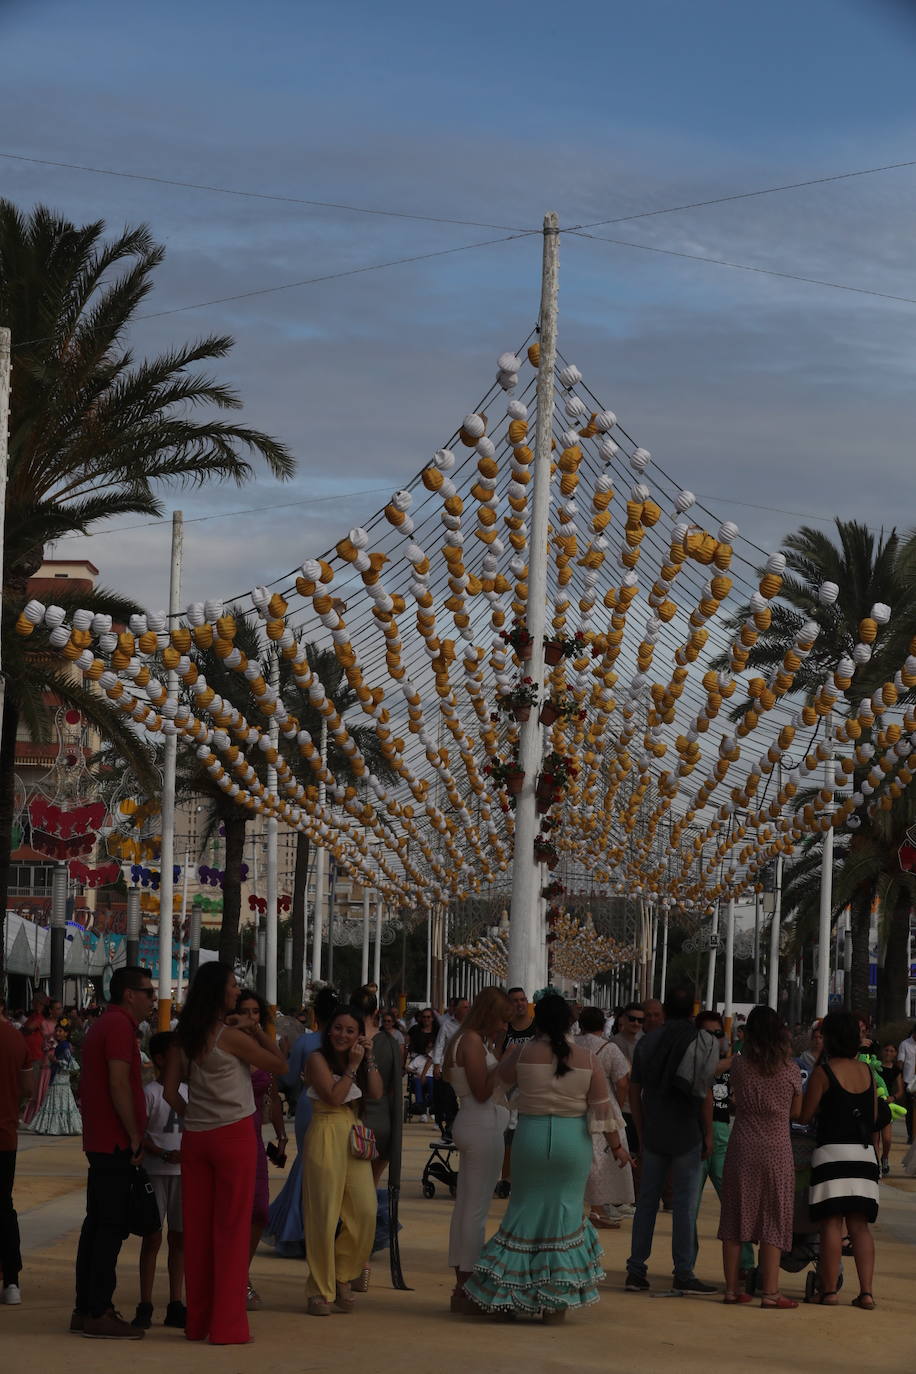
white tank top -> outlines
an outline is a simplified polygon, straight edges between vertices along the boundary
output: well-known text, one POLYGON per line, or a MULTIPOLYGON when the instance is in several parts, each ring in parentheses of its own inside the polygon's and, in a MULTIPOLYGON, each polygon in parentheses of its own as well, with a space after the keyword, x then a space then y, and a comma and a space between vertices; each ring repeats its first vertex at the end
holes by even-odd
POLYGON ((233 1124, 242 1119, 253 1115, 255 1108, 250 1066, 235 1055, 221 1048, 219 1042, 224 1027, 220 1026, 212 1047, 200 1059, 190 1061, 188 1075, 188 1105, 184 1121, 185 1129, 191 1131, 206 1131, 233 1124))

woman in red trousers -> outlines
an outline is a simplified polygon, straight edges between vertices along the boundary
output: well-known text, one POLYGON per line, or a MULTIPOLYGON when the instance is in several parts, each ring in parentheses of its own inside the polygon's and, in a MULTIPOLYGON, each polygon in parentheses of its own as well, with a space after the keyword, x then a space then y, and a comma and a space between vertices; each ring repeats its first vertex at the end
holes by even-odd
POLYGON ((250 1338, 246 1307, 250 1228, 256 1169, 256 1141, 251 1128, 254 1103, 251 1081, 251 1067, 277 1074, 286 1071, 286 1061, 259 1026, 236 1027, 234 1014, 239 990, 233 969, 215 960, 199 967, 178 1022, 175 1045, 169 1055, 164 1078, 164 1097, 183 1120, 181 1165, 187 1307, 186 1338, 220 1344, 247 1343, 250 1338), (178 1091, 184 1077, 188 1086, 187 1103, 178 1091))

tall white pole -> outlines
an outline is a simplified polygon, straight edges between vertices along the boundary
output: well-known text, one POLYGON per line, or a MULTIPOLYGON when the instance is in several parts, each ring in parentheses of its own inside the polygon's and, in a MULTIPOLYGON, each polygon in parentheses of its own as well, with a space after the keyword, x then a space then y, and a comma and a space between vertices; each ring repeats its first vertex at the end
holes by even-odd
POLYGON ((425 1005, 431 1005, 432 987, 432 933, 433 911, 431 906, 427 913, 427 943, 426 974, 425 1005))
POLYGON ((669 920, 668 907, 666 902, 663 915, 663 932, 662 955, 660 986, 659 996, 661 1001, 664 1001, 666 994, 668 955, 668 940, 669 920))
MULTIPOLYGON (((713 946, 709 952, 705 1006, 708 1009, 715 1009, 715 986, 717 947, 713 946)), ((717 936, 719 923, 719 906, 718 901, 714 908, 711 931, 712 935, 717 936)))
MULTIPOLYGON (((267 852, 266 903, 266 936, 265 961, 266 965, 265 994, 268 1005, 272 1013, 276 1011, 278 979, 278 836, 279 820, 272 813, 267 819, 266 830, 267 852)), ((275 652, 272 657, 270 672, 270 685, 274 693, 279 690, 279 655, 275 652)), ((277 749, 279 734, 279 723, 275 713, 269 719, 269 737, 272 749, 277 749)), ((277 770, 275 764, 267 764, 267 783, 268 791, 275 794, 277 790, 277 770)))
POLYGON ((727 907, 726 941, 725 960, 724 999, 724 1018, 728 1020, 734 1017, 734 950, 735 928, 735 903, 734 898, 730 896, 727 907))
MULTIPOLYGON (((526 624, 533 645, 527 672, 541 690, 545 671, 543 640, 547 621, 548 532, 550 499, 550 469, 553 425, 557 322, 559 251, 558 216, 552 211, 544 218, 542 279, 539 330, 540 353, 537 386, 536 436, 531 521, 528 548, 528 594, 526 624)), ((508 964, 508 985, 523 985, 529 991, 540 967, 540 952, 533 949, 536 924, 539 867, 534 858, 533 847, 537 829, 535 786, 543 755, 543 737, 536 705, 520 728, 519 763, 525 774, 516 807, 508 964)))
MULTIPOLYGON (((172 1004, 171 966, 173 942, 173 883, 175 823, 175 794, 177 751, 177 732, 165 736, 161 817, 162 831, 160 866, 158 1011, 158 1030, 168 1030, 171 1024, 172 1004)), ((183 516, 181 511, 174 511, 172 518, 171 556, 169 594, 169 626, 174 628, 174 619, 180 611, 183 540, 183 516)), ((171 700, 178 695, 178 675, 173 669, 167 676, 167 694, 171 700)))
POLYGON ((381 1001, 381 958, 382 930, 384 914, 384 908, 381 893, 376 892, 375 942, 374 946, 373 979, 378 989, 378 994, 381 1001))
POLYGON ((779 965, 782 888, 783 884, 783 856, 780 852, 776 860, 775 894, 774 907, 770 929, 768 980, 768 1006, 777 1011, 779 1002, 779 965))
POLYGON ((364 885, 363 890, 363 906, 361 983, 364 987, 369 981, 369 956, 370 934, 370 898, 368 886, 364 885))
MULTIPOLYGON (((817 977, 816 1016, 820 1018, 827 1014, 829 1002, 830 945, 830 935, 832 912, 832 895, 834 832, 831 825, 823 836, 819 916, 819 928, 817 958, 817 977)), ((834 789, 832 735, 832 713, 828 712, 825 717, 825 738, 827 745, 827 757, 824 764, 823 788, 831 793, 831 802, 834 789)))
MULTIPOLYGON (((325 877, 327 856, 325 846, 319 845, 316 856, 315 871, 315 892, 313 909, 312 981, 317 982, 321 981, 325 877)), ((322 773, 327 767, 327 721, 323 716, 321 727, 321 751, 322 773)), ((323 778, 319 781, 318 792, 319 805, 323 808, 326 798, 326 785, 323 778)))

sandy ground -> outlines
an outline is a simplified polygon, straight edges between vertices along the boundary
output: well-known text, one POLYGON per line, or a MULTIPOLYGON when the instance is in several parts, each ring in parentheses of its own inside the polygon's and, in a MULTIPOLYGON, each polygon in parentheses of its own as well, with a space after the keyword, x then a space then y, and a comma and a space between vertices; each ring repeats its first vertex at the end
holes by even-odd
MULTIPOLYGON (((122 1374, 126 1360, 137 1374, 167 1368, 170 1374, 313 1371, 361 1374, 367 1369, 455 1374, 502 1366, 545 1374, 561 1371, 636 1371, 640 1374, 705 1374, 711 1368, 786 1372, 882 1370, 882 1374, 910 1374, 916 1366, 916 1318, 913 1314, 916 1208, 913 1184, 891 1181, 882 1188, 883 1216, 876 1227, 878 1270, 875 1287, 879 1310, 870 1315, 848 1306, 857 1289, 850 1263, 840 1308, 801 1307, 795 1312, 762 1311, 758 1305, 725 1309, 720 1298, 656 1298, 622 1292, 630 1225, 603 1233, 608 1279, 598 1304, 549 1329, 536 1322, 505 1322, 450 1316, 447 1303, 453 1280, 444 1263, 451 1203, 440 1187, 431 1201, 420 1196, 419 1176, 434 1129, 415 1124, 406 1129, 401 1245, 405 1276, 413 1291, 392 1290, 386 1254, 374 1267, 371 1287, 353 1315, 317 1320, 304 1315, 304 1263, 279 1259, 265 1248, 255 1258, 252 1275, 266 1306, 250 1318, 255 1348, 190 1346, 179 1333, 156 1326, 137 1343, 87 1342, 66 1332, 72 1303, 72 1265, 82 1208, 83 1164, 77 1140, 21 1139, 16 1199, 24 1235, 23 1306, 0 1308, 0 1368, 8 1370, 73 1368, 122 1374)), ((715 1195, 708 1188, 701 1216, 700 1277, 721 1283, 715 1195)), ((129 1317, 135 1304, 138 1241, 131 1239, 122 1250, 118 1304, 129 1317)), ((660 1214, 651 1277, 661 1289, 670 1270, 670 1221, 660 1214)), ((784 1275, 783 1291, 800 1298, 805 1276, 784 1275)), ((156 1296, 158 1321, 162 1318, 166 1296, 160 1267, 156 1296)), ((494 1222, 506 1204, 494 1201, 491 1218, 494 1222)), ((272 1190, 279 1190, 283 1179, 272 1169, 272 1190)), ((896 1145, 893 1162, 898 1168, 903 1146, 896 1145)))

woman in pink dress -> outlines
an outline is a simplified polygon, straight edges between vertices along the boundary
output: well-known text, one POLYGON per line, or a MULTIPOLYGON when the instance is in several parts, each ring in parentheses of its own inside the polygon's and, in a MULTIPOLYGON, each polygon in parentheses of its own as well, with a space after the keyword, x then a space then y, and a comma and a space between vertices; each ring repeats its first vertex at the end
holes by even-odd
POLYGON ((779 1264, 781 1252, 791 1249, 795 1180, 789 1121, 801 1108, 801 1079, 799 1067, 790 1061, 790 1044, 787 1030, 778 1014, 768 1007, 754 1007, 747 1020, 742 1054, 734 1059, 730 1078, 736 1116, 726 1155, 723 1175, 719 1237, 722 1241, 726 1285, 725 1304, 751 1302, 750 1295, 739 1291, 740 1246, 744 1243, 758 1243, 762 1307, 768 1309, 791 1309, 799 1305, 779 1292, 779 1264))

